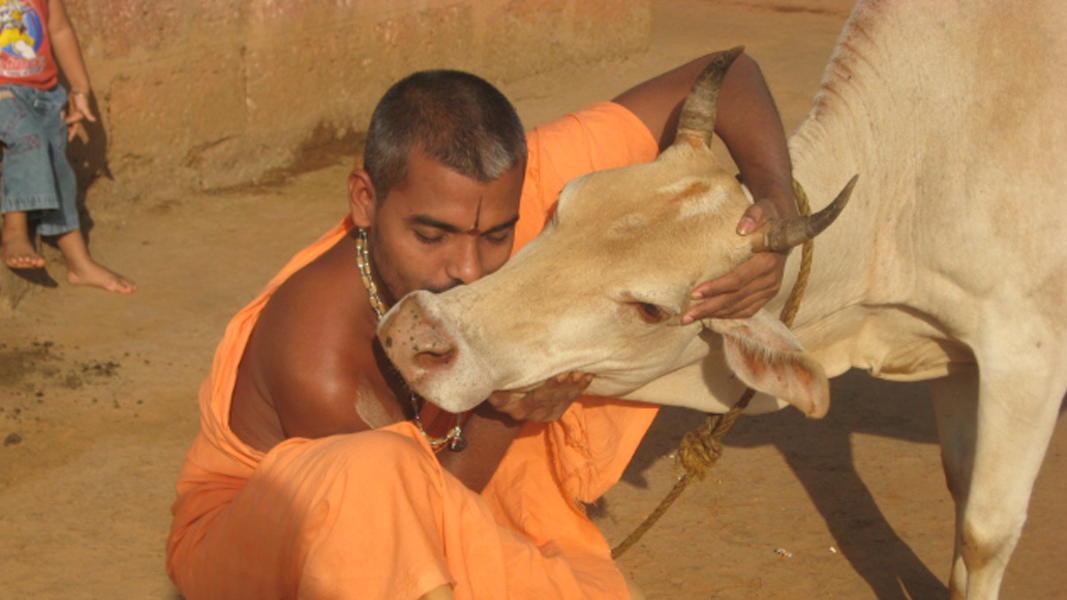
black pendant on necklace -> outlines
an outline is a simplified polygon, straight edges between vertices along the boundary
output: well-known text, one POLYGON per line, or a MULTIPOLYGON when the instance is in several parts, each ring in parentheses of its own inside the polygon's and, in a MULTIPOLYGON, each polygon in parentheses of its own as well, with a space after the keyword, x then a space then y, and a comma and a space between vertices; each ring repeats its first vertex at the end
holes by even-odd
POLYGON ((465 437, 462 436, 462 434, 458 434, 448 442, 448 449, 453 452, 461 452, 468 446, 468 442, 465 437))

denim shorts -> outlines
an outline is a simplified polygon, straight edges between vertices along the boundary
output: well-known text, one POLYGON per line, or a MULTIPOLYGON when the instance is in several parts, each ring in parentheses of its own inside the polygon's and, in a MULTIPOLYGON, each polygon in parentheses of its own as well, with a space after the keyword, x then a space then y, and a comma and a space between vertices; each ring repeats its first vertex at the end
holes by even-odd
POLYGON ((61 114, 67 102, 67 92, 59 85, 47 91, 21 85, 2 85, 0 89, 0 140, 6 146, 3 151, 3 170, 0 209, 3 213, 16 212, 27 212, 28 219, 36 224, 37 234, 54 236, 79 228, 79 220, 76 201, 77 187, 74 173, 66 156, 68 128, 61 114))

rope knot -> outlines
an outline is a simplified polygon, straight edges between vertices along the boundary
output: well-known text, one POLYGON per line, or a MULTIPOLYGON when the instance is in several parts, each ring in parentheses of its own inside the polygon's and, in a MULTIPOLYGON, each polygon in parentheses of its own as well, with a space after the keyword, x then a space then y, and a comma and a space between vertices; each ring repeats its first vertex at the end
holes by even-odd
POLYGON ((721 456, 723 452, 722 435, 716 436, 714 432, 721 420, 722 415, 715 415, 707 418, 704 425, 697 430, 688 432, 680 442, 677 457, 678 463, 689 473, 703 479, 721 456))

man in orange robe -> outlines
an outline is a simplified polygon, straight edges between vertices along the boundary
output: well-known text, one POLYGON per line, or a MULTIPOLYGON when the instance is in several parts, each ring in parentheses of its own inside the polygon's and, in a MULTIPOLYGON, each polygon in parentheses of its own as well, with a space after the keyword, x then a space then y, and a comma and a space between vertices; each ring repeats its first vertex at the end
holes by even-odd
MULTIPOLYGON (((672 136, 676 110, 711 54, 628 91, 614 101, 592 105, 524 135, 510 103, 484 80, 453 71, 418 72, 389 89, 372 118, 363 168, 349 178, 349 214, 342 223, 293 258, 254 301, 231 320, 200 393, 201 427, 178 481, 167 567, 186 600, 260 598, 366 599, 463 598, 628 598, 630 589, 611 559, 607 542, 581 510, 617 481, 657 411, 654 407, 580 395, 590 380, 580 374, 562 376, 525 395, 501 392, 459 419, 419 402, 390 367, 374 337, 380 311, 414 289, 442 290, 474 280, 499 268, 514 249, 537 235, 565 182, 586 172, 651 160, 672 136)), ((723 84, 717 127, 758 200, 738 227, 750 232, 770 216, 793 216, 790 169, 781 126, 757 66, 743 56, 723 84)), ((733 273, 694 290, 707 299, 690 312, 695 318, 751 315, 778 290, 784 258, 759 254, 733 273)))

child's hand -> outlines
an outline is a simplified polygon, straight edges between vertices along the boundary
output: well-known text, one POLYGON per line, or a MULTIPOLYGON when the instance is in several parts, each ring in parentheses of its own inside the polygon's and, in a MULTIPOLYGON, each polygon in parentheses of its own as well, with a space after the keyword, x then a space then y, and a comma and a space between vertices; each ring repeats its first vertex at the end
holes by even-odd
POLYGON ((69 95, 68 108, 65 120, 68 125, 68 142, 72 141, 79 131, 82 120, 86 119, 91 122, 97 122, 89 106, 88 93, 80 91, 72 91, 69 95))

